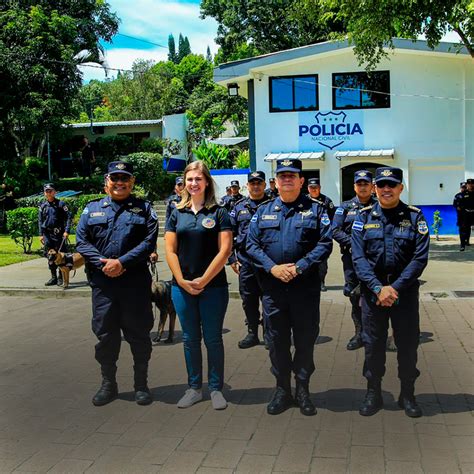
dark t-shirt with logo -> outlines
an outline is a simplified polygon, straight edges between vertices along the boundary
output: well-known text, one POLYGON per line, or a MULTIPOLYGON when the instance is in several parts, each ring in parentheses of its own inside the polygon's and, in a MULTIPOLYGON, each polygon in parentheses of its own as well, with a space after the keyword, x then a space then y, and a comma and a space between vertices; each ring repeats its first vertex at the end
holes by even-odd
MULTIPOLYGON (((191 280, 202 276, 218 252, 218 234, 223 231, 232 230, 231 222, 226 209, 219 206, 215 206, 210 209, 203 208, 196 214, 189 208, 179 209, 175 208, 166 224, 166 231, 177 233, 178 249, 178 258, 184 279, 191 280)), ((227 281, 224 267, 206 287, 227 286, 227 281)), ((174 276, 172 284, 176 284, 174 276)))

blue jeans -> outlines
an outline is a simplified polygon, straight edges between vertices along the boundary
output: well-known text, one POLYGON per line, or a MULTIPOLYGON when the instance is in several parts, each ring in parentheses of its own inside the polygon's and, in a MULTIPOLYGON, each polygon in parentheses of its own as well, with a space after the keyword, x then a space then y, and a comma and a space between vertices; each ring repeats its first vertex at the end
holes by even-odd
POLYGON ((200 294, 196 296, 191 295, 179 286, 172 285, 172 299, 183 330, 183 341, 185 358, 188 375, 188 383, 191 388, 199 390, 202 386, 202 357, 201 344, 202 334, 207 349, 208 361, 208 385, 210 391, 222 391, 224 375, 224 350, 222 336, 223 323, 229 299, 228 287, 213 287, 207 288, 200 294))

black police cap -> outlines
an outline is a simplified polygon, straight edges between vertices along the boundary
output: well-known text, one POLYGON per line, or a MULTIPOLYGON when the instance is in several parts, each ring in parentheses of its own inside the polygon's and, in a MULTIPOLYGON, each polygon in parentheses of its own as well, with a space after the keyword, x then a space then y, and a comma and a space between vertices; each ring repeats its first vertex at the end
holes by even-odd
POLYGON ((237 180, 232 180, 230 184, 231 187, 235 186, 240 187, 239 181, 237 180))
POLYGON ((320 184, 320 180, 317 178, 309 178, 308 181, 308 186, 319 186, 320 184))
POLYGON ((178 177, 175 179, 175 183, 176 185, 180 184, 183 184, 184 182, 184 181, 183 177, 178 177))
POLYGON ((253 171, 255 172, 250 172, 248 175, 248 182, 255 180, 264 181, 265 181, 265 173, 262 171, 253 171))
POLYGON ((277 164, 276 171, 277 174, 283 172, 287 171, 290 172, 301 173, 302 168, 302 164, 301 160, 296 159, 292 159, 286 158, 288 159, 283 159, 277 160, 277 164))
POLYGON ((55 187, 53 183, 46 183, 43 185, 43 189, 44 191, 49 190, 55 190, 55 187))
POLYGON ((391 181, 397 183, 402 183, 403 179, 403 172, 400 168, 390 167, 380 167, 376 169, 375 182, 387 181, 391 181))
POLYGON ((466 180, 466 184, 474 184, 474 179, 472 178, 470 178, 466 180))
POLYGON ((123 174, 133 175, 133 165, 130 163, 122 161, 113 161, 108 164, 108 174, 116 174, 120 173, 123 174))
POLYGON ((358 182, 359 181, 366 181, 370 183, 372 182, 373 176, 371 172, 366 170, 360 170, 355 172, 354 177, 354 183, 358 182))

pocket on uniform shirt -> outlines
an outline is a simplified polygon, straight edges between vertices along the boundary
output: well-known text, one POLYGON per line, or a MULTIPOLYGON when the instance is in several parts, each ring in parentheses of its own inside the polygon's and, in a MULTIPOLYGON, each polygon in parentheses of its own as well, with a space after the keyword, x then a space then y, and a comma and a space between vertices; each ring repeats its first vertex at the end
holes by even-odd
POLYGON ((96 237, 104 237, 107 233, 108 221, 106 216, 98 216, 96 217, 89 217, 88 222, 88 226, 90 229, 92 234, 96 237))
POLYGON ((300 242, 310 242, 318 238, 317 231, 318 227, 317 225, 317 221, 314 217, 314 219, 304 219, 296 223, 295 228, 296 226, 296 240, 300 242))
POLYGON ((135 226, 144 226, 145 224, 145 217, 136 215, 131 215, 129 223, 135 226))
POLYGON ((264 243, 274 242, 278 240, 278 234, 277 232, 279 228, 280 224, 279 220, 275 219, 276 220, 259 220, 258 224, 259 230, 260 228, 261 241, 264 243))
POLYGON ((371 254, 377 253, 384 249, 384 238, 382 229, 370 229, 365 231, 363 238, 365 242, 367 253, 371 254))

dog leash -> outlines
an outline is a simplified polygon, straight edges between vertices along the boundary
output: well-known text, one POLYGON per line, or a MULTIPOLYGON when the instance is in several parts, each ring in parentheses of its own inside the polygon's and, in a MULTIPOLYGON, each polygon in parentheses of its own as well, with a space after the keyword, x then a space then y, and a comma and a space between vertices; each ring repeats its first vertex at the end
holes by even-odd
POLYGON ((66 242, 70 243, 68 241, 68 237, 63 237, 61 244, 58 250, 58 252, 61 252, 63 246, 65 242, 66 242))

